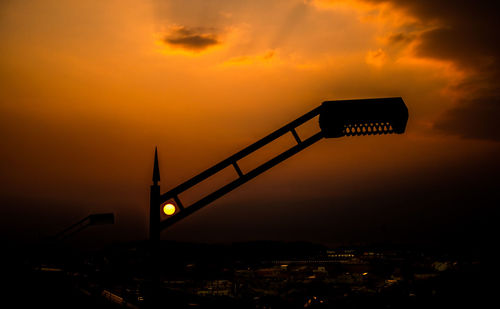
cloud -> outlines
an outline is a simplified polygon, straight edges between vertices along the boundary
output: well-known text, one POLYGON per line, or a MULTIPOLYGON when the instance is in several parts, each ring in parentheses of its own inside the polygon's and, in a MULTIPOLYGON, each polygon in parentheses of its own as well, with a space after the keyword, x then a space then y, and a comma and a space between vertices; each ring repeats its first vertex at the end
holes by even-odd
POLYGON ((393 34, 388 37, 388 40, 390 44, 395 44, 404 43, 408 44, 412 42, 415 38, 415 36, 416 35, 407 33, 399 32, 400 33, 393 34))
MULTIPOLYGON (((497 31, 500 27, 500 20, 497 16, 500 8, 500 3, 496 1, 456 1, 448 0, 440 1, 424 0, 420 1, 400 0, 364 0, 373 3, 389 2, 399 8, 405 9, 424 23, 432 23, 437 26, 420 34, 415 50, 417 57, 451 61, 461 70, 465 72, 467 77, 462 82, 455 86, 455 91, 461 94, 455 102, 454 106, 443 114, 436 120, 434 128, 444 133, 460 135, 467 138, 486 139, 500 141, 500 134, 498 122, 500 115, 500 42, 497 38, 497 31)), ((392 43, 402 42, 410 38, 403 33, 392 36, 389 40, 392 43)))
POLYGON ((379 48, 378 50, 368 52, 365 58, 366 63, 372 65, 376 67, 382 67, 384 64, 386 60, 386 54, 383 50, 379 48))
POLYGON ((500 97, 489 97, 483 95, 477 98, 469 99, 465 98, 459 101, 456 106, 440 117, 439 121, 435 124, 435 128, 447 132, 453 132, 467 138, 478 138, 494 140, 499 140, 500 123, 498 120, 500 113, 500 97))
POLYGON ((190 28, 182 26, 173 28, 171 32, 164 37, 164 42, 172 46, 192 51, 197 52, 204 50, 210 47, 221 43, 217 34, 214 29, 198 28, 190 28))

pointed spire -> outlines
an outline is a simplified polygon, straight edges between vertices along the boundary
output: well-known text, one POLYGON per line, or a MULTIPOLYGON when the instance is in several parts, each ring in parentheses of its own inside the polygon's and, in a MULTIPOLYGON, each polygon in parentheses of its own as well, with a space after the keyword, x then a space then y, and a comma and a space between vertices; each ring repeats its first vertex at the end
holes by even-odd
POLYGON ((154 162, 153 177, 152 179, 154 184, 157 185, 160 180, 160 173, 159 169, 158 160, 157 147, 155 147, 155 155, 154 162))

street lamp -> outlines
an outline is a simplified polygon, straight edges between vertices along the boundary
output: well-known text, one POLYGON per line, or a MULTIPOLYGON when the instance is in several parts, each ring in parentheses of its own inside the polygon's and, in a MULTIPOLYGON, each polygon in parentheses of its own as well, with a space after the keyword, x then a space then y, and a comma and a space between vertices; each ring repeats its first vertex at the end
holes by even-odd
POLYGON ((56 239, 61 240, 73 235, 91 226, 111 224, 114 224, 114 213, 102 213, 100 214, 91 214, 58 233, 52 238, 56 239))
MULTIPOLYGON (((390 98, 326 101, 319 106, 231 156, 227 158, 165 193, 161 195, 159 186, 160 176, 157 149, 155 151, 153 174, 153 182, 150 193, 150 224, 149 228, 152 260, 151 267, 153 272, 159 268, 158 254, 160 239, 160 232, 259 175, 281 162, 315 143, 323 138, 336 138, 344 136, 356 136, 382 134, 404 134, 408 118, 408 110, 401 97, 390 98), (184 205, 178 195, 230 166, 234 168, 237 174, 238 178, 206 195, 189 205, 184 205), (250 171, 243 172, 237 163, 254 152, 286 134, 292 134, 296 144, 250 171), (319 116, 320 131, 305 139, 301 138, 295 129, 308 121, 319 116), (162 207, 168 218, 162 221, 160 215, 162 207)), ((159 274, 153 274, 152 280, 159 283, 159 274)))
POLYGON ((150 213, 150 240, 159 241, 161 231, 186 217, 281 162, 315 143, 323 138, 336 138, 346 136, 356 136, 386 134, 404 134, 408 118, 408 110, 401 97, 390 98, 326 101, 316 108, 282 127, 263 138, 165 193, 161 195, 159 185, 160 175, 156 148, 153 175, 153 186, 151 186, 150 213), (243 173, 238 164, 240 160, 282 136, 291 133, 297 144, 257 167, 247 172, 243 173), (233 167, 238 175, 237 179, 217 189, 189 205, 184 205, 179 198, 180 194, 224 169, 229 166, 233 167), (319 115, 320 131, 306 139, 302 139, 295 129, 319 115), (160 213, 163 205, 164 213, 169 216, 161 222, 160 213))

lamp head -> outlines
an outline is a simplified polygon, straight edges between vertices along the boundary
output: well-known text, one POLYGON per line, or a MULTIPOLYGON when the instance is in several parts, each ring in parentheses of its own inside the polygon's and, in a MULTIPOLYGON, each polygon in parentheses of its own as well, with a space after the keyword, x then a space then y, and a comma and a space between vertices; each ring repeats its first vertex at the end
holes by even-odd
POLYGON ((326 138, 333 138, 345 136, 375 135, 378 134, 400 134, 404 133, 408 118, 408 110, 402 98, 398 97, 392 98, 382 98, 370 99, 348 100, 328 101, 322 102, 319 120, 319 124, 323 133, 326 138))

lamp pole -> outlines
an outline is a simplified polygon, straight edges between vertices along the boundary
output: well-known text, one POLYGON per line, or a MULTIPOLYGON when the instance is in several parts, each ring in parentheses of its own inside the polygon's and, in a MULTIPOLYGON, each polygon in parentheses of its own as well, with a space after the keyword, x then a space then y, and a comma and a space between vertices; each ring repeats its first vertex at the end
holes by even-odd
POLYGON ((150 261, 148 270, 150 278, 150 299, 152 307, 159 301, 159 293, 161 281, 160 260, 160 231, 159 227, 160 221, 160 174, 158 160, 157 148, 155 148, 153 175, 152 179, 153 183, 150 188, 150 207, 149 230, 149 239, 150 261))

